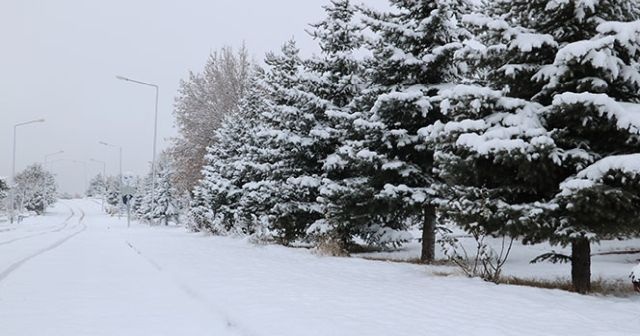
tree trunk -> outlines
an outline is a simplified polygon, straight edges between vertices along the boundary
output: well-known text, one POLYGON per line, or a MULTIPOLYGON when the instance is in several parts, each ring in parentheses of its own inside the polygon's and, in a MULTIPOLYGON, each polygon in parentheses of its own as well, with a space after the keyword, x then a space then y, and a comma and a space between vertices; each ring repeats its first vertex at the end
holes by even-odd
POLYGON ((435 227, 436 215, 435 206, 428 204, 423 207, 423 222, 422 241, 421 262, 430 263, 434 261, 435 257, 435 245, 436 241, 435 236, 435 227))
POLYGON ((590 250, 590 243, 588 239, 584 238, 576 238, 571 243, 572 252, 571 259, 571 271, 573 288, 577 293, 585 294, 591 290, 591 286, 590 279, 591 275, 590 268, 591 261, 590 250))

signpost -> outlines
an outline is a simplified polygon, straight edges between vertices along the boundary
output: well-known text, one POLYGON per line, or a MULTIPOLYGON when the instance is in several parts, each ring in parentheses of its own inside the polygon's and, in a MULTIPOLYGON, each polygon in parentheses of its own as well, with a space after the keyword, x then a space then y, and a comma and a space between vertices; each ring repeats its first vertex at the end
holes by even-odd
POLYGON ((121 190, 122 198, 122 202, 126 205, 127 213, 127 227, 130 227, 131 211, 130 213, 131 207, 131 201, 135 192, 135 188, 134 187, 127 184, 128 185, 123 185, 121 190))

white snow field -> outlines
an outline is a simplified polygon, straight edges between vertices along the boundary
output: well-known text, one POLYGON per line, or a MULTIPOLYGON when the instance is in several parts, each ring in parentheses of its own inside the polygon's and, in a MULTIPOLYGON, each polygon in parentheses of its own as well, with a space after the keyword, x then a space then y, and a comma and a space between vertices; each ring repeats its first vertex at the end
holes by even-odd
POLYGON ((561 291, 492 284, 462 277, 433 275, 436 269, 419 265, 319 256, 303 249, 253 245, 243 240, 190 233, 181 228, 149 227, 135 224, 127 229, 125 221, 102 214, 97 203, 90 200, 60 201, 46 216, 30 218, 18 225, 3 224, 0 230, 0 335, 249 335, 369 335, 519 335, 592 335, 623 336, 638 335, 640 328, 640 300, 579 295, 561 291))

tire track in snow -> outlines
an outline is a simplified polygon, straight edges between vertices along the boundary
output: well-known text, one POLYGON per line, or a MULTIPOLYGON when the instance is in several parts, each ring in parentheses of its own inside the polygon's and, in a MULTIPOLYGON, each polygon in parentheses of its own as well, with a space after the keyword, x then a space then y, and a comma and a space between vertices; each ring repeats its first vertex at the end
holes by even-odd
MULTIPOLYGON (((86 224, 83 221, 85 214, 83 210, 79 209, 81 215, 79 219, 77 224, 70 228, 74 229, 80 226, 80 229, 76 231, 75 230, 70 234, 56 241, 52 244, 31 254, 26 257, 19 260, 11 265, 0 273, 0 283, 4 280, 15 271, 23 265, 33 259, 55 249, 77 235, 85 231, 87 228, 86 224)), ((71 217, 66 220, 68 221, 71 217)))
POLYGON ((203 296, 189 286, 178 280, 177 278, 166 273, 163 267, 158 263, 144 254, 129 241, 125 241, 128 247, 157 271, 170 280, 186 295, 212 313, 223 318, 224 325, 229 329, 244 336, 252 336, 255 335, 244 329, 224 312, 220 309, 214 306, 203 298, 203 296))
MULTIPOLYGON (((75 212, 72 208, 65 204, 69 209, 71 213, 62 223, 55 227, 51 229, 36 232, 28 235, 15 238, 0 242, 0 246, 9 244, 18 241, 36 237, 52 233, 59 232, 66 228, 70 219, 75 216, 75 212)), ((9 229, 12 230, 14 229, 9 229)))

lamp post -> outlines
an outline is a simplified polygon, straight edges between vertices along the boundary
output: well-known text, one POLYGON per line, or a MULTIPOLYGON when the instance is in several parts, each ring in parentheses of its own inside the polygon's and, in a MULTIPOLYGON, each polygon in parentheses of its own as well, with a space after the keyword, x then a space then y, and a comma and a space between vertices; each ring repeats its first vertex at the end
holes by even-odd
POLYGON ((45 119, 38 119, 15 124, 14 126, 13 139, 13 147, 12 170, 12 182, 14 186, 11 188, 10 207, 9 205, 10 211, 10 222, 13 223, 15 216, 15 195, 16 161, 16 152, 17 128, 26 125, 36 123, 40 123, 45 121, 45 119))
POLYGON ((64 153, 63 149, 62 151, 61 149, 60 151, 48 154, 47 153, 44 157, 43 165, 46 165, 48 162, 48 158, 52 156, 64 153))
MULTIPOLYGON (((119 197, 118 204, 121 205, 122 201, 122 190, 123 184, 122 163, 122 152, 123 150, 121 146, 114 145, 103 141, 99 141, 99 144, 110 147, 117 148, 119 149, 119 189, 118 193, 119 197)), ((121 207, 121 206, 119 206, 119 207, 118 213, 120 217, 121 207)))
POLYGON ((103 168, 102 178, 103 180, 103 185, 104 189, 102 193, 101 201, 101 205, 104 212, 105 209, 104 204, 104 200, 106 192, 106 162, 104 161, 98 160, 91 158, 90 157, 90 161, 102 164, 103 168))
POLYGON ((156 93, 155 100, 155 107, 154 126, 153 145, 152 168, 152 185, 151 196, 152 204, 155 204, 155 196, 156 174, 156 154, 157 132, 158 110, 159 86, 155 84, 140 81, 121 76, 116 76, 117 79, 129 82, 136 84, 147 86, 155 88, 156 93))

